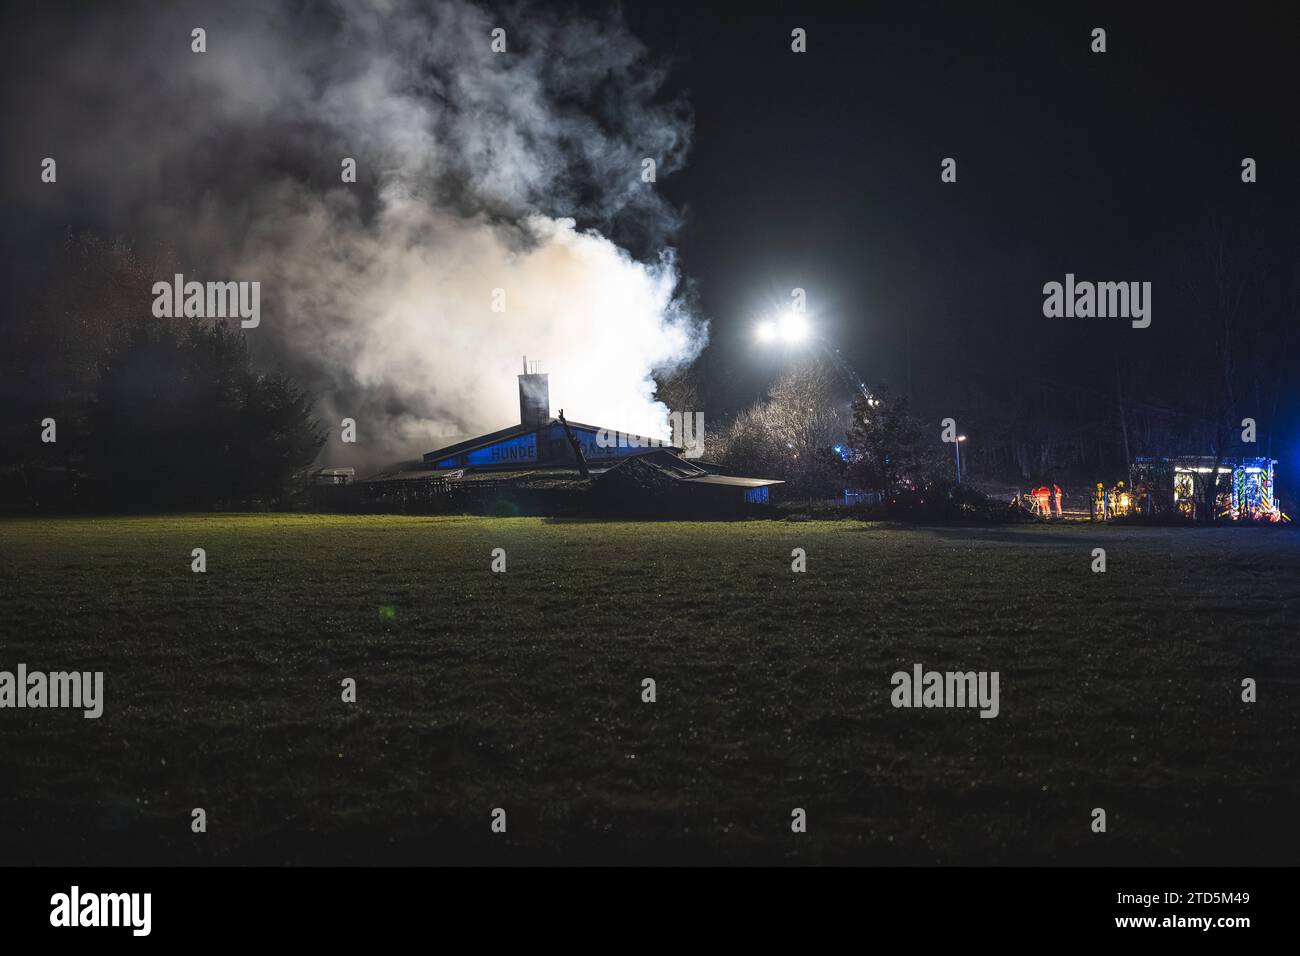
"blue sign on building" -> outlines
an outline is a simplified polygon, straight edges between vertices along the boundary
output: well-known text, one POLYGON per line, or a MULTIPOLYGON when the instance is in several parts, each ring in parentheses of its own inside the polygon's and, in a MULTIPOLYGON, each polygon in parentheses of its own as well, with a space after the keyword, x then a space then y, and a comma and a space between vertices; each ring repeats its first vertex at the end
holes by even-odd
POLYGON ((467 455, 467 465, 475 466, 502 465, 516 463, 537 463, 537 446, 535 433, 531 433, 471 451, 467 455))

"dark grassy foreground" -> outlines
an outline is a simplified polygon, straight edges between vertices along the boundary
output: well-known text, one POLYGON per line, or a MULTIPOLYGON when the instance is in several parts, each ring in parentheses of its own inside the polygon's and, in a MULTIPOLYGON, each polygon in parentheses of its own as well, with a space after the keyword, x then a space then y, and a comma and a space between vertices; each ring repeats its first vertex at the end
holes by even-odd
POLYGON ((0 862, 226 862, 851 861, 881 863, 1300 863, 1300 633, 1300 535, 1287 530, 1054 527, 914 530, 843 523, 595 523, 516 519, 290 516, 286 515, 0 522, 0 668, 105 670, 107 709, 98 722, 67 711, 0 710, 0 862), (1001 716, 983 721, 972 711, 892 709, 889 675, 918 661, 928 668, 1001 671, 1001 716), (809 833, 790 833, 790 808, 807 808, 809 833), (491 808, 508 810, 508 834, 489 833, 491 808), (1091 808, 1107 808, 1109 833, 1089 832, 1091 808), (1259 703, 1240 702, 1243 676, 1259 680, 1259 703), (340 679, 357 678, 359 703, 340 702, 340 679), (1092 547, 1108 549, 1108 573, 1090 573, 1092 547), (209 832, 190 832, 191 807, 208 810, 209 832), (191 548, 207 549, 208 573, 190 573, 191 548), (640 702, 641 678, 658 680, 658 703, 640 702), (790 573, 790 550, 807 549, 808 573, 790 573), (489 572, 492 548, 507 549, 508 573, 489 572))

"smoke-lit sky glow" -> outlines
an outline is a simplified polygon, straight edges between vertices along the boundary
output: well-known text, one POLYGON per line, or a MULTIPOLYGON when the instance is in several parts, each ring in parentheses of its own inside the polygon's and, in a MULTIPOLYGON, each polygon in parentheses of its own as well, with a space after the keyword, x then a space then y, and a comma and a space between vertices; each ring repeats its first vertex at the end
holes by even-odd
POLYGON ((326 446, 332 464, 406 457, 519 420, 514 377, 525 354, 551 376, 552 408, 581 421, 663 434, 666 409, 653 403, 652 370, 691 360, 706 341, 706 328, 684 306, 671 245, 679 217, 641 177, 643 157, 654 158, 658 178, 681 166, 689 142, 690 116, 682 102, 659 97, 663 71, 613 12, 591 20, 537 9, 497 15, 460 0, 378 0, 329 4, 125 5, 48 23, 49 55, 32 61, 30 95, 41 101, 22 110, 20 137, 38 154, 59 157, 59 188, 31 198, 47 216, 109 235, 126 235, 144 250, 172 249, 189 279, 261 281, 263 323, 248 335, 261 361, 282 363, 318 397, 325 423, 357 419, 357 447, 326 446), (207 30, 207 53, 190 51, 194 26, 207 30), (357 160, 357 183, 340 178, 344 157, 357 160), (506 29, 506 54, 491 51, 492 30, 506 29))

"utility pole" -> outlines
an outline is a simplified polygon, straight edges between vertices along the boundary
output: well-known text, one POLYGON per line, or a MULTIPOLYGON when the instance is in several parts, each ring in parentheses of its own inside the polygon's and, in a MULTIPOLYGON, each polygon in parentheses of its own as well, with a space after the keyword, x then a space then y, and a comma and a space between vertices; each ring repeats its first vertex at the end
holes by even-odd
POLYGON ((912 340, 911 323, 909 318, 906 322, 905 328, 906 342, 905 368, 906 378, 906 391, 908 404, 909 408, 914 407, 913 385, 912 372, 912 340))
POLYGON ((1125 473, 1127 477, 1133 461, 1130 455, 1130 451, 1126 418, 1126 408, 1122 388, 1122 377, 1119 359, 1117 357, 1116 366, 1116 390, 1123 449, 1125 473))

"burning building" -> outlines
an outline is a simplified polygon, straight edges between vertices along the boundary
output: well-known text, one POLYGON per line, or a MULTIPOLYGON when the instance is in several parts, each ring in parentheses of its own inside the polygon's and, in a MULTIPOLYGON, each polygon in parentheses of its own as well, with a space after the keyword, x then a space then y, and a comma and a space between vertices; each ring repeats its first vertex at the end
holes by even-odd
MULTIPOLYGON (((353 484, 348 491, 353 506, 363 510, 476 511, 523 514, 594 513, 709 516, 742 514, 769 503, 770 489, 782 481, 726 474, 723 467, 684 457, 682 444, 567 420, 562 411, 551 416, 548 374, 537 372, 526 360, 518 382, 520 421, 514 425, 426 453, 419 460, 397 464, 353 484)), ((692 442, 678 434, 673 441, 692 442)))

